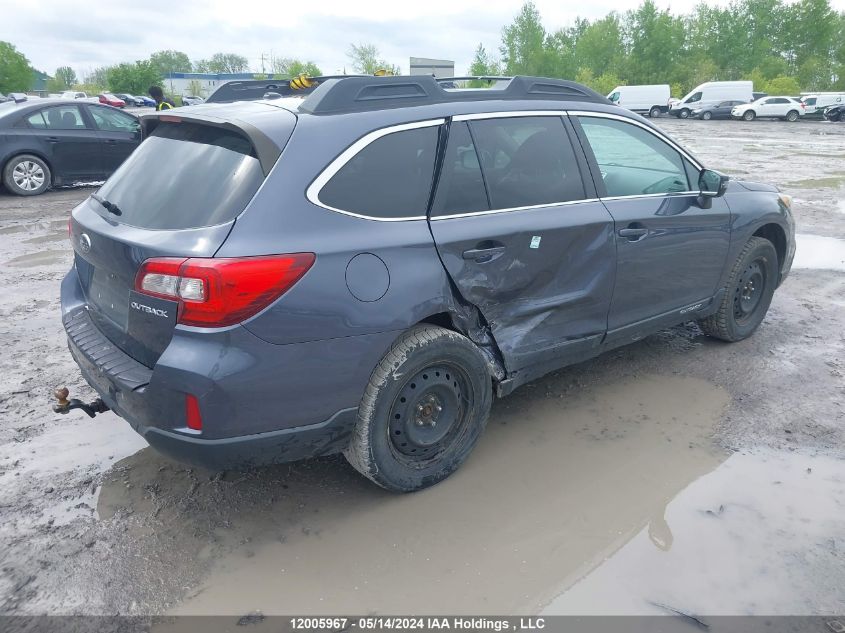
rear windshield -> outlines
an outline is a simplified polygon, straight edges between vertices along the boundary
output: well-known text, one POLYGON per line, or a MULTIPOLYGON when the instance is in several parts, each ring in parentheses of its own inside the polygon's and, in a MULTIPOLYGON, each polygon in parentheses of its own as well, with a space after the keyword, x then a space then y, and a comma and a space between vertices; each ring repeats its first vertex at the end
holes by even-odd
POLYGON ((227 222, 235 218, 249 203, 264 179, 259 161, 251 144, 245 137, 231 131, 209 126, 186 123, 174 124, 161 122, 152 133, 129 157, 97 193, 101 198, 118 207, 121 212, 119 219, 101 208, 102 215, 119 222, 141 228, 170 230, 211 226, 227 222))

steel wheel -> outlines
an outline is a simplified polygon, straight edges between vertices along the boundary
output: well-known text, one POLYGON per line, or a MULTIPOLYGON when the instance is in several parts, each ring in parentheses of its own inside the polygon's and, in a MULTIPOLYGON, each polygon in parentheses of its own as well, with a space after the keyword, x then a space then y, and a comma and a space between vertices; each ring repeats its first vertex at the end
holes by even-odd
POLYGON ((762 261, 758 259, 750 263, 741 274, 734 293, 733 306, 734 317, 738 325, 746 323, 755 312, 759 304, 766 284, 766 274, 762 261))
POLYGON ((422 466, 435 459, 455 442, 468 428, 468 406, 466 394, 471 394, 470 381, 464 370, 453 365, 443 363, 428 366, 419 371, 404 384, 390 410, 389 436, 391 447, 397 459, 413 466, 422 466))
POLYGON ((42 187, 46 179, 46 175, 42 167, 38 164, 29 160, 25 160, 16 164, 12 171, 12 179, 19 188, 25 191, 34 191, 42 187))

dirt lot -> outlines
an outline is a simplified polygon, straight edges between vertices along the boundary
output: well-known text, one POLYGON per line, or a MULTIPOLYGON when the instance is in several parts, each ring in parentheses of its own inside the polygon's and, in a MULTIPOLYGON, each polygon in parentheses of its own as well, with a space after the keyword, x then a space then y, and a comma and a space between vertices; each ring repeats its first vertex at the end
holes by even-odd
POLYGON ((109 413, 90 420, 80 412, 63 417, 50 412, 50 392, 64 384, 77 396, 92 396, 66 350, 59 316, 58 286, 72 259, 65 234, 68 213, 91 189, 68 189, 25 200, 0 192, 0 476, 0 613, 144 614, 350 613, 566 613, 829 614, 845 612, 845 186, 845 125, 822 123, 660 121, 661 125, 710 165, 738 177, 771 181, 793 196, 800 237, 796 268, 775 297, 767 319, 752 339, 731 346, 704 338, 694 324, 678 327, 528 385, 494 405, 490 426, 467 466, 445 483, 416 495, 396 496, 374 488, 338 457, 238 473, 214 474, 185 467, 157 455, 120 419, 109 413))

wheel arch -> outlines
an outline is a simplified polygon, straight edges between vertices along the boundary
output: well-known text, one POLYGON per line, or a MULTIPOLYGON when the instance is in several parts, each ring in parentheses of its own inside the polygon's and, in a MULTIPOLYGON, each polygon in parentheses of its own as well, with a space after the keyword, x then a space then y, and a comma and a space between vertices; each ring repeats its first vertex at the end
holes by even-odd
POLYGON ((6 167, 10 161, 19 156, 26 155, 30 155, 35 156, 44 162, 47 166, 50 172, 50 186, 54 185, 56 181, 56 173, 50 160, 45 156, 43 152, 36 150, 26 150, 19 149, 8 152, 0 161, 0 176, 4 173, 6 167))
POLYGON ((766 239, 772 243, 775 249, 778 259, 778 285, 780 282, 780 278, 787 251, 787 242, 785 230, 778 224, 773 222, 764 224, 756 229, 751 237, 760 237, 766 239))

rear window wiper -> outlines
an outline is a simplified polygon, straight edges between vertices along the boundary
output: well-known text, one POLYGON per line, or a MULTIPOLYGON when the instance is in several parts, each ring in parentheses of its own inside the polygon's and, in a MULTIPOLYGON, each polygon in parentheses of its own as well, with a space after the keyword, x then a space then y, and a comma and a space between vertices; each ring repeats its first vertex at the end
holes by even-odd
POLYGON ((120 209, 117 205, 102 198, 96 194, 91 194, 91 197, 107 210, 109 212, 113 214, 118 216, 122 215, 122 211, 120 209))

